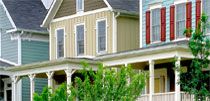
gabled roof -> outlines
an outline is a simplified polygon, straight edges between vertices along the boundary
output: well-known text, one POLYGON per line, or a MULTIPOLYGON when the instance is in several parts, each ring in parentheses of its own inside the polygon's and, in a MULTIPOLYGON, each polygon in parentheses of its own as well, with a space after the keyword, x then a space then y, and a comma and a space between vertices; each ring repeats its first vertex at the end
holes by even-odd
MULTIPOLYGON (((135 14, 135 15, 139 13, 139 0, 103 0, 111 11, 118 12, 126 13, 131 14, 135 14)), ((43 22, 41 26, 43 27, 47 27, 50 22, 54 17, 58 10, 60 6, 63 1, 64 0, 54 0, 54 1, 48 13, 43 22)))
POLYGON ((21 30, 34 32, 43 33, 47 33, 47 30, 45 28, 41 28, 40 26, 44 18, 47 13, 47 11, 44 6, 41 0, 2 0, 4 5, 12 19, 15 25, 16 29, 17 30, 21 30))
POLYGON ((106 0, 110 6, 111 6, 114 11, 124 12, 139 13, 139 0, 106 0))

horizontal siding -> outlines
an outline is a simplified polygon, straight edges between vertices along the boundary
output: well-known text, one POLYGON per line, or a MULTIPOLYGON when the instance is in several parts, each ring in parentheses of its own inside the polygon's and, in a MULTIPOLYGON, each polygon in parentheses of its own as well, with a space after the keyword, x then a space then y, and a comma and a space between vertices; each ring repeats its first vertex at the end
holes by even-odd
POLYGON ((78 17, 61 21, 51 23, 51 30, 50 34, 51 46, 52 44, 50 51, 51 49, 51 59, 56 59, 56 41, 55 32, 57 28, 65 28, 65 35, 66 33, 65 40, 66 40, 65 45, 66 56, 69 57, 74 57, 76 56, 75 49, 75 25, 81 23, 85 23, 85 30, 86 28, 85 35, 85 55, 92 56, 96 56, 96 20, 99 19, 107 19, 107 23, 108 27, 107 29, 108 33, 108 53, 111 53, 112 51, 112 14, 114 14, 110 11, 106 11, 102 12, 89 15, 78 17))
POLYGON ((22 49, 22 64, 26 64, 35 62, 39 62, 47 60, 49 60, 49 44, 50 43, 46 42, 32 41, 22 40, 21 44, 23 45, 21 45, 22 49))
MULTIPOLYGON (((143 20, 142 24, 143 26, 143 30, 142 28, 143 33, 142 40, 143 38, 142 43, 144 48, 145 47, 147 46, 146 43, 146 27, 145 29, 146 25, 145 27, 146 23, 146 11, 149 10, 149 6, 158 2, 162 2, 162 7, 166 7, 166 42, 170 42, 170 6, 174 4, 174 0, 144 0, 142 1, 143 5, 143 15, 142 13, 143 20)), ((196 3, 195 5, 196 0, 187 0, 192 2, 192 28, 195 29, 195 9, 196 3)))
POLYGON ((0 25, 1 37, 1 41, 0 39, 1 43, 0 42, 1 46, 0 48, 1 54, 1 58, 2 58, 9 61, 16 63, 18 62, 18 45, 16 40, 11 40, 11 39, 10 35, 6 33, 6 30, 8 30, 12 28, 12 26, 8 18, 4 9, 2 5, 0 3, 0 25))
MULTIPOLYGON (((23 77, 22 80, 22 101, 30 101, 30 81, 28 77, 23 77)), ((41 94, 42 91, 44 87, 47 87, 47 79, 45 78, 35 78, 34 83, 35 81, 35 92, 39 94, 41 94)))

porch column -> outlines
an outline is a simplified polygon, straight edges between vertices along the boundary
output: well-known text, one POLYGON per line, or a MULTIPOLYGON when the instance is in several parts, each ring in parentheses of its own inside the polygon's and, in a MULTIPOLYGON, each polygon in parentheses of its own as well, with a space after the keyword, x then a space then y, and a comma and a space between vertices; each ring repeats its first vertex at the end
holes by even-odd
POLYGON ((16 97, 16 89, 17 89, 16 85, 18 81, 19 77, 17 76, 13 76, 11 77, 12 83, 12 101, 16 101, 17 100, 16 97))
POLYGON ((28 76, 30 80, 30 93, 31 97, 30 95, 31 100, 29 101, 33 101, 34 87, 35 89, 34 84, 34 79, 36 75, 35 74, 32 74, 28 75, 28 76))
POLYGON ((152 99, 154 92, 154 61, 153 60, 149 60, 149 76, 150 74, 149 78, 150 76, 149 81, 149 101, 153 101, 153 97, 152 99))
MULTIPOLYGON (((181 88, 179 84, 178 85, 179 79, 180 81, 179 74, 180 74, 179 71, 175 70, 175 101, 181 101, 181 93, 180 88, 181 88)), ((181 57, 178 57, 175 64, 176 68, 179 69, 180 67, 180 65, 181 57)))
POLYGON ((72 70, 72 69, 69 69, 65 70, 65 71, 67 79, 67 92, 69 96, 71 92, 70 90, 71 80, 72 75, 75 71, 72 70))
MULTIPOLYGON (((53 82, 52 78, 54 74, 54 72, 47 72, 46 74, 48 78, 48 88, 51 88, 49 87, 53 88, 53 82)), ((52 89, 50 91, 52 94, 52 89)))

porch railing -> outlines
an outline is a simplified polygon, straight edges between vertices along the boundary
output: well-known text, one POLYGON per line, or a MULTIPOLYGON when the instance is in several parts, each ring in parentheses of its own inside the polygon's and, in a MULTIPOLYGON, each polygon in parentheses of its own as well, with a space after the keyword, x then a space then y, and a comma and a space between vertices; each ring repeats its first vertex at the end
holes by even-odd
MULTIPOLYGON (((153 101, 175 101, 175 92, 170 92, 166 93, 157 93, 153 95, 153 101)), ((184 93, 185 92, 181 92, 181 101, 194 101, 194 97, 192 95, 184 93)), ((143 95, 136 100, 138 101, 149 101, 149 94, 145 94, 147 95, 143 95)))

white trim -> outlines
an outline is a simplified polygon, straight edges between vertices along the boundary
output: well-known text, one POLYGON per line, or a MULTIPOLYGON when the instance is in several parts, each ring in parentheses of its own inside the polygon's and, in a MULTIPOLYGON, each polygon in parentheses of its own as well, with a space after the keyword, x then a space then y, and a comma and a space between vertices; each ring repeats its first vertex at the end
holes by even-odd
POLYGON ((107 53, 107 52, 108 48, 107 50, 108 44, 108 38, 107 40, 108 33, 108 29, 107 18, 103 18, 101 19, 97 19, 96 22, 96 53, 99 55, 107 53), (103 51, 99 51, 98 48, 99 48, 98 45, 98 23, 102 21, 105 21, 105 29, 106 27, 105 32, 105 36, 106 34, 105 39, 106 37, 105 42, 106 40, 105 44, 106 42, 105 50, 103 51))
POLYGON ((19 34, 18 39, 18 65, 21 65, 22 63, 22 51, 21 38, 19 34))
POLYGON ((150 19, 150 29, 151 37, 150 35, 151 44, 160 43, 161 41, 161 8, 162 6, 161 5, 155 8, 149 10, 151 10, 150 19), (159 20, 160 24, 159 35, 160 33, 159 40, 155 41, 153 41, 153 31, 152 33, 153 27, 152 29, 153 25, 152 14, 153 11, 151 11, 157 9, 159 9, 160 15, 160 19, 159 20))
POLYGON ((52 20, 52 22, 56 22, 69 19, 78 17, 82 16, 89 15, 101 12, 105 11, 109 11, 109 9, 107 8, 103 8, 95 10, 94 10, 82 13, 78 14, 70 15, 71 16, 66 16, 58 18, 52 20))
POLYGON ((75 26, 74 30, 75 38, 75 55, 76 57, 80 56, 78 57, 83 56, 85 56, 86 52, 86 27, 84 22, 82 23, 75 24, 74 28, 75 26), (84 53, 82 54, 78 54, 77 51, 77 26, 79 26, 82 25, 84 26, 84 53))
MULTIPOLYGON (((52 45, 52 39, 53 39, 55 35, 53 37, 51 33, 52 31, 52 26, 50 24, 49 30, 49 34, 50 32, 49 37, 49 60, 52 60, 52 55, 51 57, 52 53, 52 49, 53 51, 52 47, 53 43, 52 45)), ((54 32, 54 34, 55 34, 55 33, 54 32)))
POLYGON ((84 5, 85 1, 83 0, 82 0, 81 4, 82 3, 82 9, 80 11, 79 6, 80 4, 78 4, 78 0, 76 0, 76 11, 79 15, 80 14, 84 12, 84 5))
POLYGON ((182 3, 186 3, 190 0, 174 0, 174 5, 180 4, 182 3))
POLYGON ((0 70, 0 75, 10 76, 10 78, 13 74, 14 73, 6 70, 0 70))
POLYGON ((162 3, 157 3, 149 5, 149 10, 158 9, 158 8, 162 8, 162 3))
POLYGON ((107 6, 108 6, 109 10, 113 11, 113 9, 110 4, 109 4, 107 0, 103 0, 107 6))
POLYGON ((0 61, 5 62, 12 65, 17 66, 18 66, 18 64, 14 62, 13 62, 0 58, 0 61))
POLYGON ((66 57, 66 49, 65 42, 66 42, 65 35, 66 37, 65 31, 65 27, 59 27, 61 28, 56 28, 55 31, 56 45, 56 59, 66 57), (63 32, 63 50, 64 52, 63 57, 58 57, 58 46, 57 48, 58 39, 57 38, 58 34, 57 31, 59 30, 63 30, 64 34, 63 32))
POLYGON ((9 13, 9 12, 6 7, 3 1, 1 0, 0 0, 0 4, 1 3, 3 7, 6 12, 6 14, 13 28, 16 28, 16 26, 10 14, 9 13))
POLYGON ((140 35, 139 36, 140 42, 139 40, 140 43, 139 44, 140 46, 138 47, 142 48, 143 46, 143 29, 142 31, 143 27, 143 16, 142 18, 143 14, 143 9, 142 8, 143 4, 142 6, 142 0, 139 0, 139 28, 140 34, 139 32, 140 35))

